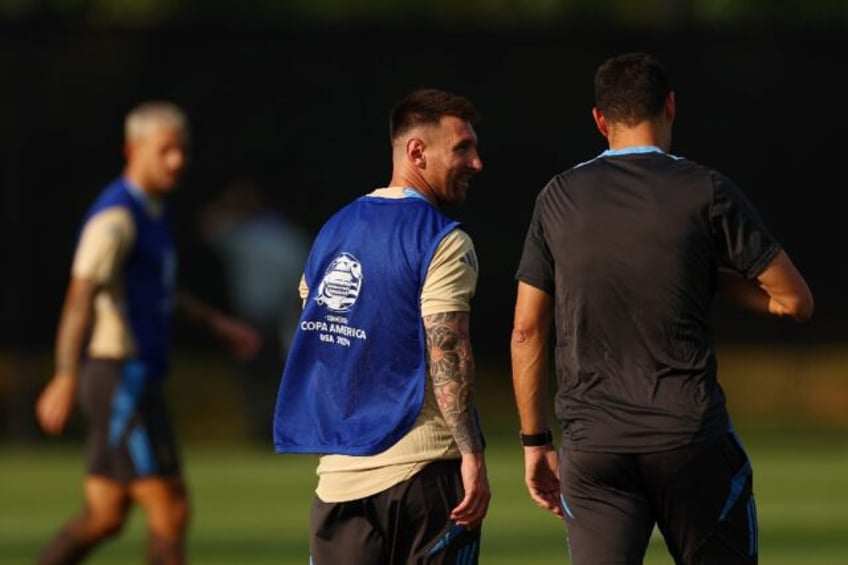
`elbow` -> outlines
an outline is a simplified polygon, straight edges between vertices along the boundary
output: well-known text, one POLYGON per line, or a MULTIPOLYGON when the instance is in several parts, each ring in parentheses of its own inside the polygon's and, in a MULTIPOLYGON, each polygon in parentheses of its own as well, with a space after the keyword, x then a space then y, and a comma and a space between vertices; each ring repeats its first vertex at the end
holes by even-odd
POLYGON ((811 319, 814 311, 814 299, 809 291, 794 297, 790 300, 787 300, 783 305, 784 315, 788 315, 798 322, 806 322, 811 319))
POLYGON ((511 350, 514 351, 528 340, 528 335, 522 330, 516 327, 513 327, 510 338, 510 342, 511 350))
POLYGON ((510 348, 513 355, 518 354, 525 351, 538 349, 539 347, 543 347, 547 339, 547 332, 539 326, 515 324, 511 333, 510 348))
POLYGON ((520 347, 525 345, 532 341, 534 338, 538 338, 539 330, 537 327, 530 325, 516 323, 513 327, 511 335, 511 345, 514 347, 520 347))
POLYGON ((812 318, 814 310, 814 301, 811 294, 797 301, 794 305, 792 313, 793 318, 800 322, 807 322, 812 318))

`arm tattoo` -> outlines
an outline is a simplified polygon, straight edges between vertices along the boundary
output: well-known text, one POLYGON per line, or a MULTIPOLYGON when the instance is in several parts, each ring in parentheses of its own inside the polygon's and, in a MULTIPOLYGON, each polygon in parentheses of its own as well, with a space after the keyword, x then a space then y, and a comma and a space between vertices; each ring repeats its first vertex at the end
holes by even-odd
POLYGON ((474 400, 474 361, 468 333, 468 312, 447 312, 424 317, 430 376, 432 380, 436 401, 462 453, 479 452, 483 450, 483 442, 476 415, 474 400))

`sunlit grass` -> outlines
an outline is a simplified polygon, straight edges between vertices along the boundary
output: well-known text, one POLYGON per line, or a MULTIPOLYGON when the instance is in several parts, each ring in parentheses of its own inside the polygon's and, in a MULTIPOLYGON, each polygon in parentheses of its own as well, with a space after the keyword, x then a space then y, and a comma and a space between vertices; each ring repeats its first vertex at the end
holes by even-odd
MULTIPOLYGON (((190 445, 186 452, 186 472, 190 481, 194 510, 190 541, 191 561, 200 565, 267 564, 304 564, 308 562, 307 536, 309 506, 315 481, 312 456, 277 456, 266 449, 235 445, 190 445)), ((830 437, 811 440, 795 436, 782 441, 778 436, 751 438, 746 444, 754 462, 761 534, 761 562, 776 565, 806 563, 833 565, 848 563, 848 451, 844 440, 830 437)), ((30 563, 61 522, 80 506, 81 448, 69 442, 58 445, 4 446, 0 455, 0 563, 12 565, 30 563)), ((510 439, 495 439, 489 446, 489 472, 494 495, 485 525, 481 563, 495 565, 567 563, 565 531, 558 520, 534 506, 525 492, 520 448, 510 439)), ((122 536, 102 547, 91 559, 91 564, 110 565, 142 563, 145 536, 142 517, 137 509, 122 536)), ((655 536, 645 563, 651 565, 671 565, 662 541, 655 536)))

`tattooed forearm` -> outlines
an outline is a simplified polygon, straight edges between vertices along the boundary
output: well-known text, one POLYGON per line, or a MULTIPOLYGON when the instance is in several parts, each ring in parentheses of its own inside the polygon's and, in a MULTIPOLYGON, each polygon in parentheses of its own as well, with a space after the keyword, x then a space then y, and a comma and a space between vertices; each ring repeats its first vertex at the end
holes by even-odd
POLYGON ((478 426, 474 403, 474 361, 469 338, 469 314, 465 312, 447 312, 424 317, 430 375, 433 382, 435 396, 440 409, 461 451, 465 453, 483 451, 482 435, 478 426))

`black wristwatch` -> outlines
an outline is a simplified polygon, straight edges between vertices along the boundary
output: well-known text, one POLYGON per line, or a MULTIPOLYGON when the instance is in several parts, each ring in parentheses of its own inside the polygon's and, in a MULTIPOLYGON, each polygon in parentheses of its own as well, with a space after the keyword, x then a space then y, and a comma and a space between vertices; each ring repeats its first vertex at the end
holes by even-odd
POLYGON ((549 429, 543 432, 535 434, 524 434, 519 431, 519 437, 523 446, 541 446, 552 445, 553 441, 552 431, 549 429))

